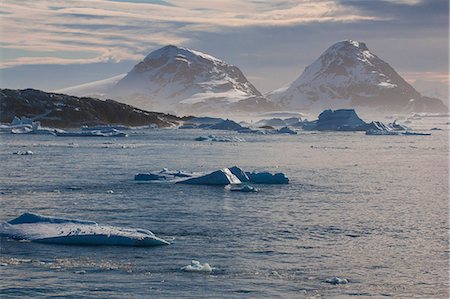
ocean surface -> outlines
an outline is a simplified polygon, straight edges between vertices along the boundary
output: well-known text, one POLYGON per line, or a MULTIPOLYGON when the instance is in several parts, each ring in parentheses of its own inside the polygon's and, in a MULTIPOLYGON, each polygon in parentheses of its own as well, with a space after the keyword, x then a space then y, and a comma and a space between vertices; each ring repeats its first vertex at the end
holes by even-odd
POLYGON ((449 298, 448 200, 449 186, 448 155, 448 118, 424 118, 411 125, 418 130, 431 132, 433 136, 367 136, 360 132, 302 132, 294 136, 268 135, 250 135, 215 131, 163 129, 131 131, 128 138, 83 138, 1 134, 0 161, 1 221, 10 220, 25 212, 95 221, 102 224, 150 229, 158 236, 172 241, 172 245, 146 248, 51 245, 1 239, 0 272, 0 298, 60 297, 77 298, 245 298, 391 297, 449 298), (210 171, 234 165, 248 170, 265 170, 285 173, 291 180, 289 185, 258 185, 259 193, 231 192, 221 187, 180 185, 164 183, 137 183, 133 181, 135 173, 169 168, 190 171, 210 171), (239 143, 195 142, 193 138, 212 133, 218 135, 235 135, 247 140, 239 143), (216 269, 210 274, 181 272, 192 260, 208 263, 216 269), (333 285, 324 281, 334 276, 348 280, 349 284, 333 285), (27 156, 12 155, 17 150, 31 150, 35 154, 27 156), (428 131, 433 127, 440 127, 442 131, 428 131))

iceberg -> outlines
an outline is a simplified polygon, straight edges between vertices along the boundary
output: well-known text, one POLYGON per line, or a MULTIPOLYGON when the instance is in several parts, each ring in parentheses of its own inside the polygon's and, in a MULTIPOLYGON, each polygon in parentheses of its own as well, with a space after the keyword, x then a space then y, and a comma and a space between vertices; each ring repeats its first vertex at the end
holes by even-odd
POLYGON ((33 155, 33 152, 30 150, 20 150, 15 152, 12 154, 19 155, 33 155))
POLYGON ((246 172, 247 176, 249 177, 249 181, 252 183, 259 184, 288 184, 289 180, 284 173, 278 173, 272 174, 268 172, 246 172))
POLYGON ((148 246, 167 245, 170 243, 155 236, 151 231, 143 229, 134 229, 100 225, 95 222, 91 221, 69 219, 46 216, 33 213, 25 213, 17 218, 0 224, 0 236, 18 240, 25 240, 43 243, 74 245, 105 245, 128 246, 148 246))
POLYGON ((242 182, 249 182, 250 180, 247 174, 240 168, 236 166, 232 166, 234 167, 228 168, 231 172, 234 175, 242 182))
POLYGON ((227 119, 222 121, 207 127, 208 129, 221 130, 238 131, 242 129, 243 127, 237 123, 231 120, 227 119))
POLYGON ((194 260, 192 260, 190 265, 185 266, 181 268, 182 271, 189 272, 198 272, 209 273, 213 271, 213 268, 207 263, 202 264, 198 261, 194 260))
POLYGON ((350 282, 345 278, 333 277, 330 278, 326 279, 325 282, 331 284, 335 285, 342 284, 346 284, 350 282))
POLYGON ((277 173, 273 174, 268 172, 247 172, 236 166, 225 168, 209 173, 191 173, 178 170, 179 171, 172 171, 165 168, 158 172, 151 172, 137 173, 134 178, 135 181, 162 181, 182 184, 201 185, 234 185, 244 183, 267 184, 288 184, 289 180, 284 173, 277 173))
POLYGON ((276 131, 278 133, 283 134, 287 134, 296 135, 297 133, 297 132, 291 129, 286 126, 286 127, 281 128, 276 131))
POLYGON ((223 168, 223 169, 215 171, 211 173, 204 175, 196 177, 189 178, 185 180, 177 182, 181 184, 204 185, 224 185, 235 184, 239 184, 242 182, 227 168, 223 168))
POLYGON ((316 125, 314 129, 321 131, 335 131, 348 130, 351 128, 355 128, 364 125, 365 123, 356 113, 354 109, 343 109, 333 110, 329 109, 322 112, 319 116, 316 125))
POLYGON ((200 136, 196 138, 195 137, 195 141, 201 141, 220 142, 242 142, 246 141, 244 139, 232 136, 222 136, 211 135, 207 136, 200 136))

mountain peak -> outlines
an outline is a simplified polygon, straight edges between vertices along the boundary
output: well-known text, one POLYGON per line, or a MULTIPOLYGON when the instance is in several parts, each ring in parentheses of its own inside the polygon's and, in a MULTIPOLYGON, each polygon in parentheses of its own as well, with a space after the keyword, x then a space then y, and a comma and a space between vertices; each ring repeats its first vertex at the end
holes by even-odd
POLYGON ((438 99, 430 99, 422 96, 408 83, 387 63, 371 52, 363 41, 346 40, 335 43, 319 56, 313 63, 306 67, 302 74, 292 83, 286 87, 272 92, 267 96, 282 106, 290 108, 313 110, 317 111, 329 108, 346 108, 355 107, 367 109, 373 112, 377 110, 382 111, 394 111, 398 112, 409 111, 428 111, 432 112, 447 109, 438 99))
POLYGON ((333 49, 334 50, 340 51, 341 50, 354 50, 365 51, 369 51, 365 43, 363 42, 356 41, 352 40, 346 40, 335 43, 326 51, 333 49))
POLYGON ((174 61, 182 63, 197 62, 200 60, 204 60, 209 61, 215 63, 225 64, 223 61, 211 55, 198 51, 193 50, 188 48, 171 45, 167 45, 148 54, 136 67, 145 65, 149 65, 151 68, 155 65, 161 65, 168 62, 174 62, 174 61))

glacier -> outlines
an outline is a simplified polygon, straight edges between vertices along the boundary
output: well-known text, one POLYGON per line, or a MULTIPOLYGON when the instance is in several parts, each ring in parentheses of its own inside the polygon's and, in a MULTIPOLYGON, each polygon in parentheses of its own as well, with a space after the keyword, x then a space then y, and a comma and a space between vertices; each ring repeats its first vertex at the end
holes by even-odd
POLYGON ((47 216, 33 213, 25 213, 20 216, 9 221, 0 224, 0 236, 18 240, 26 240, 35 242, 56 244, 75 245, 106 245, 129 246, 150 246, 167 245, 170 243, 155 236, 151 231, 144 229, 136 229, 102 225, 97 224, 96 222, 47 216))

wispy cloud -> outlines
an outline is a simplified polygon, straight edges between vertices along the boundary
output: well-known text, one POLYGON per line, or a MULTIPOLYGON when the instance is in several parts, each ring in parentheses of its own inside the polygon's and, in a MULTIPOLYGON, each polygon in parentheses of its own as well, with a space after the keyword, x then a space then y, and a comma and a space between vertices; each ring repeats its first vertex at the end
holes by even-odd
POLYGON ((223 0, 219 1, 201 0, 184 1, 180 0, 165 1, 157 0, 59 0, 45 1, 23 0, 11 0, 2 3, 0 10, 2 34, 1 48, 23 50, 27 52, 46 52, 46 55, 23 56, 21 51, 17 51, 17 55, 2 58, 1 68, 30 64, 71 64, 140 59, 149 49, 168 44, 185 44, 195 33, 216 32, 230 28, 258 26, 289 26, 312 23, 352 22, 378 19, 352 6, 347 6, 331 0, 267 1, 223 0), (55 57, 47 53, 70 51, 72 56, 67 58, 55 57), (91 57, 78 57, 73 54, 75 50, 93 53, 91 57))

